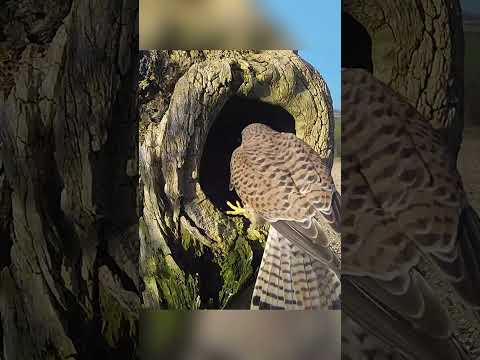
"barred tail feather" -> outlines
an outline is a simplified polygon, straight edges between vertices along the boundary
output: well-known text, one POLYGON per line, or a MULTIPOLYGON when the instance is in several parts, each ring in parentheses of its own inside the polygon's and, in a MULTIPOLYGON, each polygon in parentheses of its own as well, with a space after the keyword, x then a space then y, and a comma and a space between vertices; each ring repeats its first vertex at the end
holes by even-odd
POLYGON ((255 310, 264 309, 294 310, 317 309, 339 309, 340 299, 340 282, 336 274, 323 264, 316 261, 309 255, 295 246, 271 226, 267 241, 251 302, 251 309, 255 310))

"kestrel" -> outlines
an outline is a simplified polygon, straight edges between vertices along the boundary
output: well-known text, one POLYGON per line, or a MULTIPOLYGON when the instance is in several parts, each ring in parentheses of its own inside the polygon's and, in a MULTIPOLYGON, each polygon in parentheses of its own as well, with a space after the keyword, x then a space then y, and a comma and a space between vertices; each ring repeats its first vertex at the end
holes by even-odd
POLYGON ((251 309, 323 309, 339 307, 340 284, 339 280, 340 260, 332 250, 329 238, 325 232, 325 228, 339 232, 340 222, 340 196, 336 190, 326 161, 308 145, 291 133, 276 132, 266 125, 255 123, 243 128, 241 145, 233 152, 231 160, 231 169, 230 190, 235 189, 246 209, 227 203, 233 210, 228 214, 244 214, 254 223, 268 222, 270 229, 256 282, 251 305, 251 309))
POLYGON ((407 359, 468 359, 453 335, 452 320, 421 267, 422 261, 431 264, 451 287, 459 302, 478 310, 480 306, 480 223, 477 216, 466 200, 453 155, 449 153, 446 140, 440 132, 436 130, 402 97, 363 69, 342 70, 342 192, 344 207, 342 229, 342 281, 343 289, 342 312, 354 322, 345 322, 344 357, 354 359, 365 359, 361 352, 375 354, 368 336, 372 334, 398 355, 407 359))

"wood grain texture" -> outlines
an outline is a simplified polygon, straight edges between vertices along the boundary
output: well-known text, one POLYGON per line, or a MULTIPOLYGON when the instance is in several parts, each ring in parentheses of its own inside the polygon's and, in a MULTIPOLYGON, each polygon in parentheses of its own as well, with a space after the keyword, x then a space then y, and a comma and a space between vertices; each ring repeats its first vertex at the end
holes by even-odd
POLYGON ((136 92, 137 74, 138 36, 136 26, 139 4, 130 0, 102 2, 73 0, 40 2, 8 1, 2 4, 2 32, 5 36, 2 46, 0 109, 0 246, 2 254, 0 264, 0 311, 3 331, 0 354, 9 359, 52 359, 109 358, 132 353, 140 303, 138 267, 139 244, 136 194, 138 183, 136 92))
POLYGON ((448 130, 449 144, 454 153, 458 153, 463 127, 463 114, 464 110, 463 97, 464 88, 463 67, 464 45, 460 0, 432 0, 424 1, 410 0, 404 1, 400 0, 374 1, 344 0, 342 4, 343 10, 365 27, 372 40, 372 50, 373 72, 376 78, 388 84, 391 88, 407 98, 412 105, 436 128, 448 130))

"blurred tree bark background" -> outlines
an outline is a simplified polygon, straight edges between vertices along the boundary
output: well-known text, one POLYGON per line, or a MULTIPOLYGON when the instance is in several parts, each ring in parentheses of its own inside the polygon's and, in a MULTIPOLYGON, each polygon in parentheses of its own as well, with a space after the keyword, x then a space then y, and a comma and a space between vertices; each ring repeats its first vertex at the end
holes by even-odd
POLYGON ((135 91, 138 79, 138 2, 130 0, 116 1, 66 1, 50 0, 35 2, 21 1, 2 1, 0 33, 0 107, 0 318, 0 359, 89 359, 133 357, 140 297, 137 189, 138 185, 138 120, 135 91))
POLYGON ((428 0, 424 1, 408 0, 404 1, 388 0, 383 2, 354 0, 343 0, 342 5, 342 26, 346 31, 342 31, 342 66, 368 68, 379 79, 404 96, 437 129, 446 129, 453 153, 457 153, 462 139, 464 106, 463 102, 464 84, 463 68, 464 46, 461 6, 458 0, 428 0))

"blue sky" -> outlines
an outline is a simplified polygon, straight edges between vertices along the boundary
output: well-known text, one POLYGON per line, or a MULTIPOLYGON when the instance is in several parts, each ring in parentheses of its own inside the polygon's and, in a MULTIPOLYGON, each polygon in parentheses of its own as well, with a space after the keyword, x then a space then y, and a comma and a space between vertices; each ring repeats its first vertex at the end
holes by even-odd
MULTIPOLYGON (((333 103, 335 109, 341 109, 341 0, 305 0, 301 1, 289 0, 258 0, 266 16, 278 23, 284 29, 300 44, 299 49, 300 55, 317 69, 325 79, 331 92, 333 103)), ((460 0, 463 10, 480 13, 480 0, 460 0)))
POLYGON ((331 93, 334 109, 341 109, 341 0, 305 0, 301 1, 287 0, 259 0, 259 4, 263 7, 265 15, 279 24, 286 30, 299 46, 299 54, 317 69, 326 81, 331 93))

